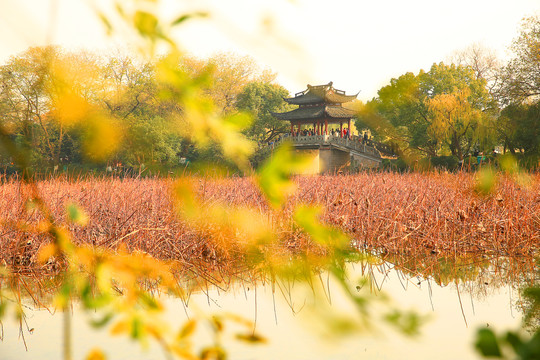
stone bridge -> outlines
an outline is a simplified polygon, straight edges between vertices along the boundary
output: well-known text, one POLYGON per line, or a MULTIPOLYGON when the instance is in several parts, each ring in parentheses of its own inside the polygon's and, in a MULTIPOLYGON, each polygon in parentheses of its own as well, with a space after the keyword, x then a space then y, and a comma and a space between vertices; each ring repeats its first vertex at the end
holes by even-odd
MULTIPOLYGON (((313 156, 313 165, 309 172, 318 173, 333 173, 341 171, 355 171, 361 168, 374 168, 379 166, 381 162, 381 151, 376 147, 377 143, 354 136, 350 139, 342 138, 338 136, 328 135, 300 136, 291 136, 287 134, 278 143, 285 141, 290 141, 296 150, 313 156)), ((382 143, 378 145, 384 146, 382 143)))

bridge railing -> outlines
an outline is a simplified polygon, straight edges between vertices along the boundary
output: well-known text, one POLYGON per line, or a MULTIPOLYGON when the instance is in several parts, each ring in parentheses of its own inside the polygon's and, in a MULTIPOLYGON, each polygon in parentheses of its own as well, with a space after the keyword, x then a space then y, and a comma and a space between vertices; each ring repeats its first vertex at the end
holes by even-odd
POLYGON ((291 136, 290 134, 285 134, 282 138, 275 143, 278 144, 285 140, 291 141, 297 145, 328 145, 341 146, 350 150, 353 150, 360 153, 364 153, 379 158, 381 153, 375 148, 373 141, 367 140, 367 141, 360 137, 354 136, 350 138, 343 138, 338 136, 330 135, 295 136, 291 136))

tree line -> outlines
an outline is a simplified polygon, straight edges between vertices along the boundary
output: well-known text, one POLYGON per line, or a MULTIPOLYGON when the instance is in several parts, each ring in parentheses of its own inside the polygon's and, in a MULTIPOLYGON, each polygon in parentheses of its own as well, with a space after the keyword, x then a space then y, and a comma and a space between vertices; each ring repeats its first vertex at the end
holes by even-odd
MULTIPOLYGON (((69 51, 56 46, 30 48, 26 51, 13 57, 0 68, 0 114, 7 133, 27 156, 31 166, 57 169, 71 164, 104 163, 126 167, 140 167, 145 165, 178 166, 188 161, 226 161, 213 143, 203 146, 197 145, 183 117, 187 116, 175 101, 170 100, 170 88, 182 88, 182 84, 168 84, 160 72, 159 63, 143 62, 124 54, 101 55, 85 51, 69 51), (98 134, 104 139, 92 139, 98 134), (108 151, 114 145, 114 151, 108 151)), ((286 124, 271 117, 271 111, 284 111, 288 108, 282 98, 290 95, 286 89, 275 82, 275 75, 267 70, 261 70, 251 58, 222 53, 206 59, 184 56, 178 59, 175 69, 191 83, 196 78, 202 106, 210 106, 219 117, 237 116, 249 122, 243 134, 255 141, 267 142, 285 130, 286 124), (242 118, 236 114, 246 114, 242 118)), ((5 169, 14 162, 5 152, 0 152, 0 160, 5 169)), ((184 91, 191 92, 190 86, 185 86, 184 91)))
POLYGON ((498 60, 492 51, 477 44, 455 53, 449 61, 435 64, 427 71, 421 70, 416 74, 409 72, 391 80, 389 84, 378 91, 378 96, 362 106, 358 116, 357 128, 369 127, 375 137, 398 148, 402 156, 412 159, 451 156, 458 160, 481 153, 510 152, 537 168, 540 155, 540 17, 534 16, 523 20, 519 33, 510 47, 513 56, 505 63, 498 60))

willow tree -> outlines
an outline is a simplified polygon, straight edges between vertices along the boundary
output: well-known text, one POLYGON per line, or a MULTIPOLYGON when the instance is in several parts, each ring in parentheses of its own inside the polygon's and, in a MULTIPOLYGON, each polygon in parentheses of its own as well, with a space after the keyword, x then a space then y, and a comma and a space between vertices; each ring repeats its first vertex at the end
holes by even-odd
POLYGON ((478 109, 472 106, 468 99, 470 92, 467 88, 446 94, 440 94, 426 101, 430 114, 431 122, 428 128, 428 135, 441 140, 442 143, 447 145, 453 155, 461 159, 470 151, 473 144, 471 140, 475 138, 479 126, 483 123, 482 116, 482 112, 478 109))

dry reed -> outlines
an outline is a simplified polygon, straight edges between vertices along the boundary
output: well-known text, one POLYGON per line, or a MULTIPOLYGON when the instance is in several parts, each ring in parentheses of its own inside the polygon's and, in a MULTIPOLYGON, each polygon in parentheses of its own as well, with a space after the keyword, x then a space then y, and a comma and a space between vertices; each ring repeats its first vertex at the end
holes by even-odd
MULTIPOLYGON (((317 250, 306 235, 290 224, 294 207, 300 203, 319 204, 325 208, 321 220, 337 227, 350 235, 353 248, 366 249, 385 257, 422 257, 426 254, 435 258, 458 257, 473 254, 488 256, 533 256, 540 247, 540 179, 537 174, 529 186, 521 186, 508 177, 500 175, 495 192, 483 197, 474 191, 475 176, 469 173, 447 174, 431 173, 427 174, 365 173, 350 176, 316 176, 295 178, 298 189, 281 211, 271 210, 251 178, 193 179, 203 207, 219 203, 228 206, 248 207, 268 218, 279 237, 279 248, 272 251, 304 252, 317 250)), ((52 179, 38 182, 40 190, 58 222, 65 222, 65 205, 72 202, 81 206, 90 217, 87 227, 70 224, 76 244, 83 243, 114 250, 121 244, 129 250, 141 250, 159 259, 178 261, 182 268, 194 270, 213 267, 228 274, 240 272, 241 249, 218 243, 178 217, 169 194, 173 179, 88 178, 79 179, 52 179)), ((41 266, 36 263, 36 254, 48 237, 33 230, 40 217, 25 201, 24 185, 16 180, 6 180, 0 187, 0 256, 2 263, 19 272, 32 271, 55 272, 56 261, 41 266)))

